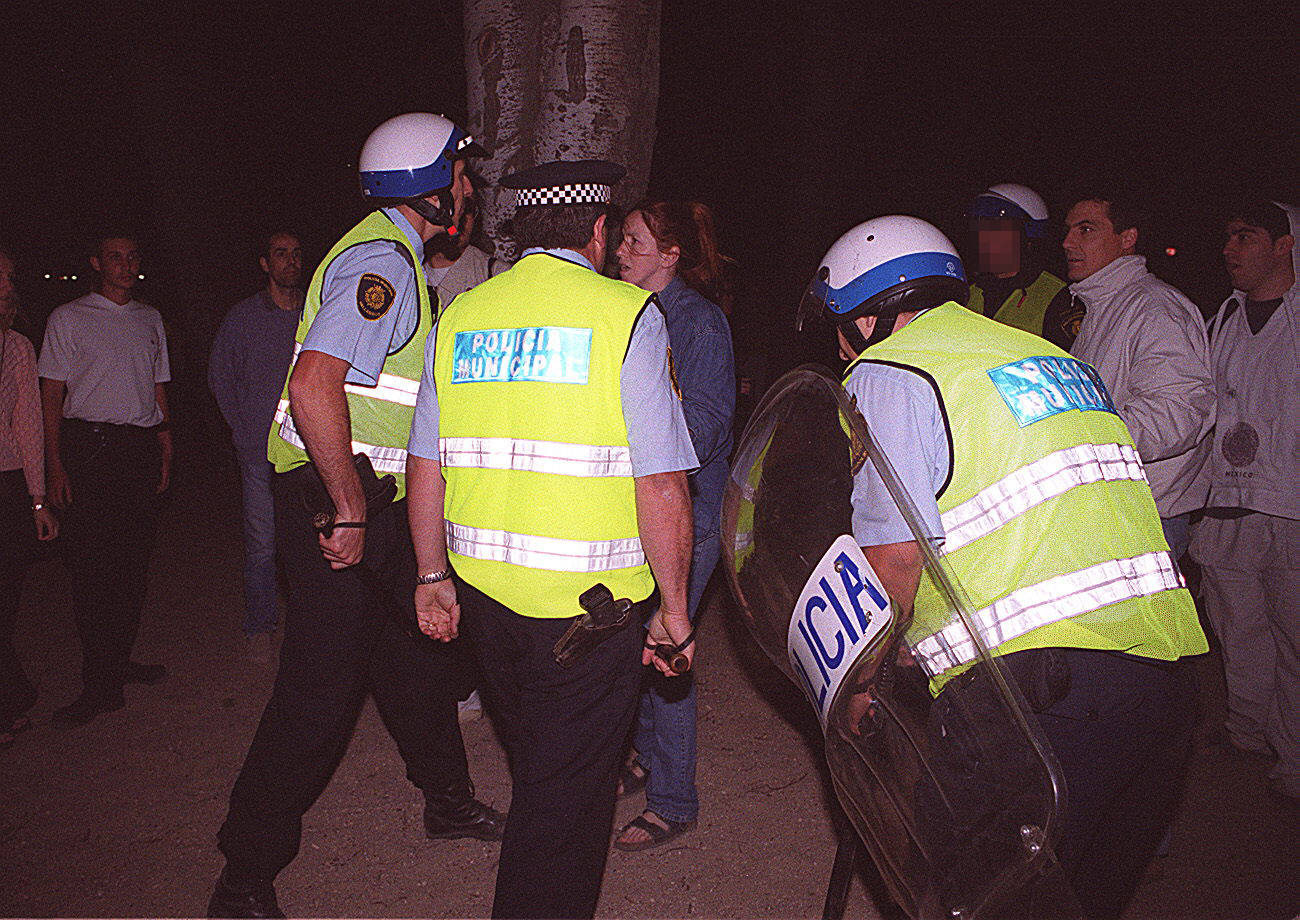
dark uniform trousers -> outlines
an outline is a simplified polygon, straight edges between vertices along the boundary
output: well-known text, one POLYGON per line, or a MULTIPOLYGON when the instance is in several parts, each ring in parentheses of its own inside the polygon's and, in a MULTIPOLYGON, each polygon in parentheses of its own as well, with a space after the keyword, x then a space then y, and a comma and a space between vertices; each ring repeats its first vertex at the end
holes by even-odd
POLYGON ((83 654, 82 675, 86 694, 97 696, 120 696, 132 648, 138 634, 156 528, 161 455, 153 428, 63 419, 60 435, 60 454, 71 491, 71 505, 61 513, 61 540, 72 583, 74 614, 83 654))
POLYGON ((416 565, 409 537, 405 499, 370 515, 363 563, 387 586, 391 601, 371 590, 358 566, 336 571, 322 557, 310 510, 302 497, 302 476, 316 476, 309 466, 273 477, 277 549, 288 582, 289 605, 275 686, 231 795, 229 813, 217 838, 234 876, 270 880, 295 857, 300 845, 302 816, 320 795, 344 753, 365 695, 370 691, 406 765, 408 778, 427 795, 470 787, 465 752, 457 718, 455 681, 449 679, 446 649, 422 637, 412 637, 383 605, 412 603, 416 565))
POLYGON ((582 918, 594 915, 607 855, 615 805, 617 775, 639 699, 642 677, 641 654, 644 632, 639 623, 650 610, 642 603, 639 617, 568 670, 554 663, 552 648, 573 620, 522 617, 468 584, 458 581, 462 636, 470 640, 479 661, 485 691, 509 757, 513 778, 513 793, 501 849, 492 916, 500 918, 582 918))

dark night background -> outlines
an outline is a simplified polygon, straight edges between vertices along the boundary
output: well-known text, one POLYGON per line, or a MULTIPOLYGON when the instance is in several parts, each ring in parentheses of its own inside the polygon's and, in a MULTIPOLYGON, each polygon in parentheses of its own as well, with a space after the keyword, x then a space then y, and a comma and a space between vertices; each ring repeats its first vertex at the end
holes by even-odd
MULTIPOLYGON (((779 4, 663 0, 660 100, 650 193, 704 200, 715 208, 725 250, 737 259, 751 291, 731 317, 743 357, 760 386, 798 359, 786 325, 800 291, 828 244, 852 224, 882 213, 911 213, 938 223, 964 249, 962 210, 974 194, 995 181, 1023 181, 1043 194, 1058 219, 1072 189, 1115 177, 1147 194, 1156 221, 1144 247, 1156 272, 1184 289, 1205 311, 1216 306, 1227 287, 1218 257, 1222 194, 1241 184, 1295 202, 1296 31, 1282 22, 1261 22, 1258 34, 1122 26, 1111 39, 1079 36, 1068 27, 1016 33, 979 22, 967 6, 969 33, 936 8, 905 21, 864 14, 862 5, 779 4)), ((85 249, 99 226, 128 227, 139 233, 146 262, 138 297, 160 308, 169 325, 179 429, 186 409, 205 416, 202 376, 209 341, 225 309, 263 283, 255 259, 260 235, 280 225, 299 228, 313 262, 362 212, 355 176, 355 156, 370 128, 391 115, 418 109, 465 116, 459 4, 394 0, 351 4, 115 4, 87 14, 52 6, 5 13, 9 64, 3 90, 3 205, 0 234, 20 255, 28 332, 38 332, 44 314, 89 287, 85 249)))

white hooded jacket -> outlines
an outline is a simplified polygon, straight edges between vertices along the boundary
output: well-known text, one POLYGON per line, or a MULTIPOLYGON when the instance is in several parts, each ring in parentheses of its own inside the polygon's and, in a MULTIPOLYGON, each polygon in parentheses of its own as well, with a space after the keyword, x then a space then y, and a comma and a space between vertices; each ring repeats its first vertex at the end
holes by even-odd
MULTIPOLYGON (((1218 419, 1210 458, 1202 475, 1210 494, 1209 507, 1243 508, 1291 519, 1300 518, 1300 277, 1285 294, 1281 304, 1258 334, 1251 333, 1245 313, 1246 292, 1236 289, 1222 305, 1211 326, 1211 357, 1216 379, 1218 419)), ((1300 267, 1300 209, 1282 205, 1288 215, 1292 236, 1298 240, 1292 251, 1293 267, 1300 267)))
POLYGON ((1148 272, 1144 256, 1122 256, 1069 289, 1086 304, 1086 312, 1071 352, 1094 366, 1104 380, 1143 460, 1159 514, 1166 519, 1203 507, 1209 486, 1200 475, 1212 443, 1208 436, 1215 419, 1216 401, 1204 320, 1199 310, 1183 294, 1148 272))

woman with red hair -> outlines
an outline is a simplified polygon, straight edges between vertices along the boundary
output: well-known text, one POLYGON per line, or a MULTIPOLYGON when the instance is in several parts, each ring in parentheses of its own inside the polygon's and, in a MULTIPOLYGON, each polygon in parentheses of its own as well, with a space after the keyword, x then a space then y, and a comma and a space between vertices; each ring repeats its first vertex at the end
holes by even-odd
MULTIPOLYGON (((688 586, 688 609, 692 620, 720 554, 720 513, 732 442, 731 431, 735 402, 735 374, 731 334, 726 317, 715 301, 724 297, 724 259, 718 251, 711 212, 700 202, 646 201, 634 205, 623 224, 623 240, 616 253, 622 280, 656 293, 666 318, 671 361, 689 431, 701 467, 691 476, 692 508, 694 520, 693 553, 688 586)), ((654 848, 694 828, 699 813, 695 783, 696 739, 696 688, 690 674, 668 679, 653 671, 641 700, 632 753, 620 781, 620 794, 626 795, 646 787, 646 810, 621 830, 613 846, 624 851, 654 848)))

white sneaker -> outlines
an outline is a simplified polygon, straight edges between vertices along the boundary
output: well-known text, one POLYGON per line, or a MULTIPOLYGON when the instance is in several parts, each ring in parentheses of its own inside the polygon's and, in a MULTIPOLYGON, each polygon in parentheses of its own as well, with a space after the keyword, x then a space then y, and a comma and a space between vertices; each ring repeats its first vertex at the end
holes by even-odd
POLYGON ((458 702, 458 718, 459 722, 463 723, 475 721, 482 717, 482 706, 480 696, 476 689, 464 700, 458 702))

